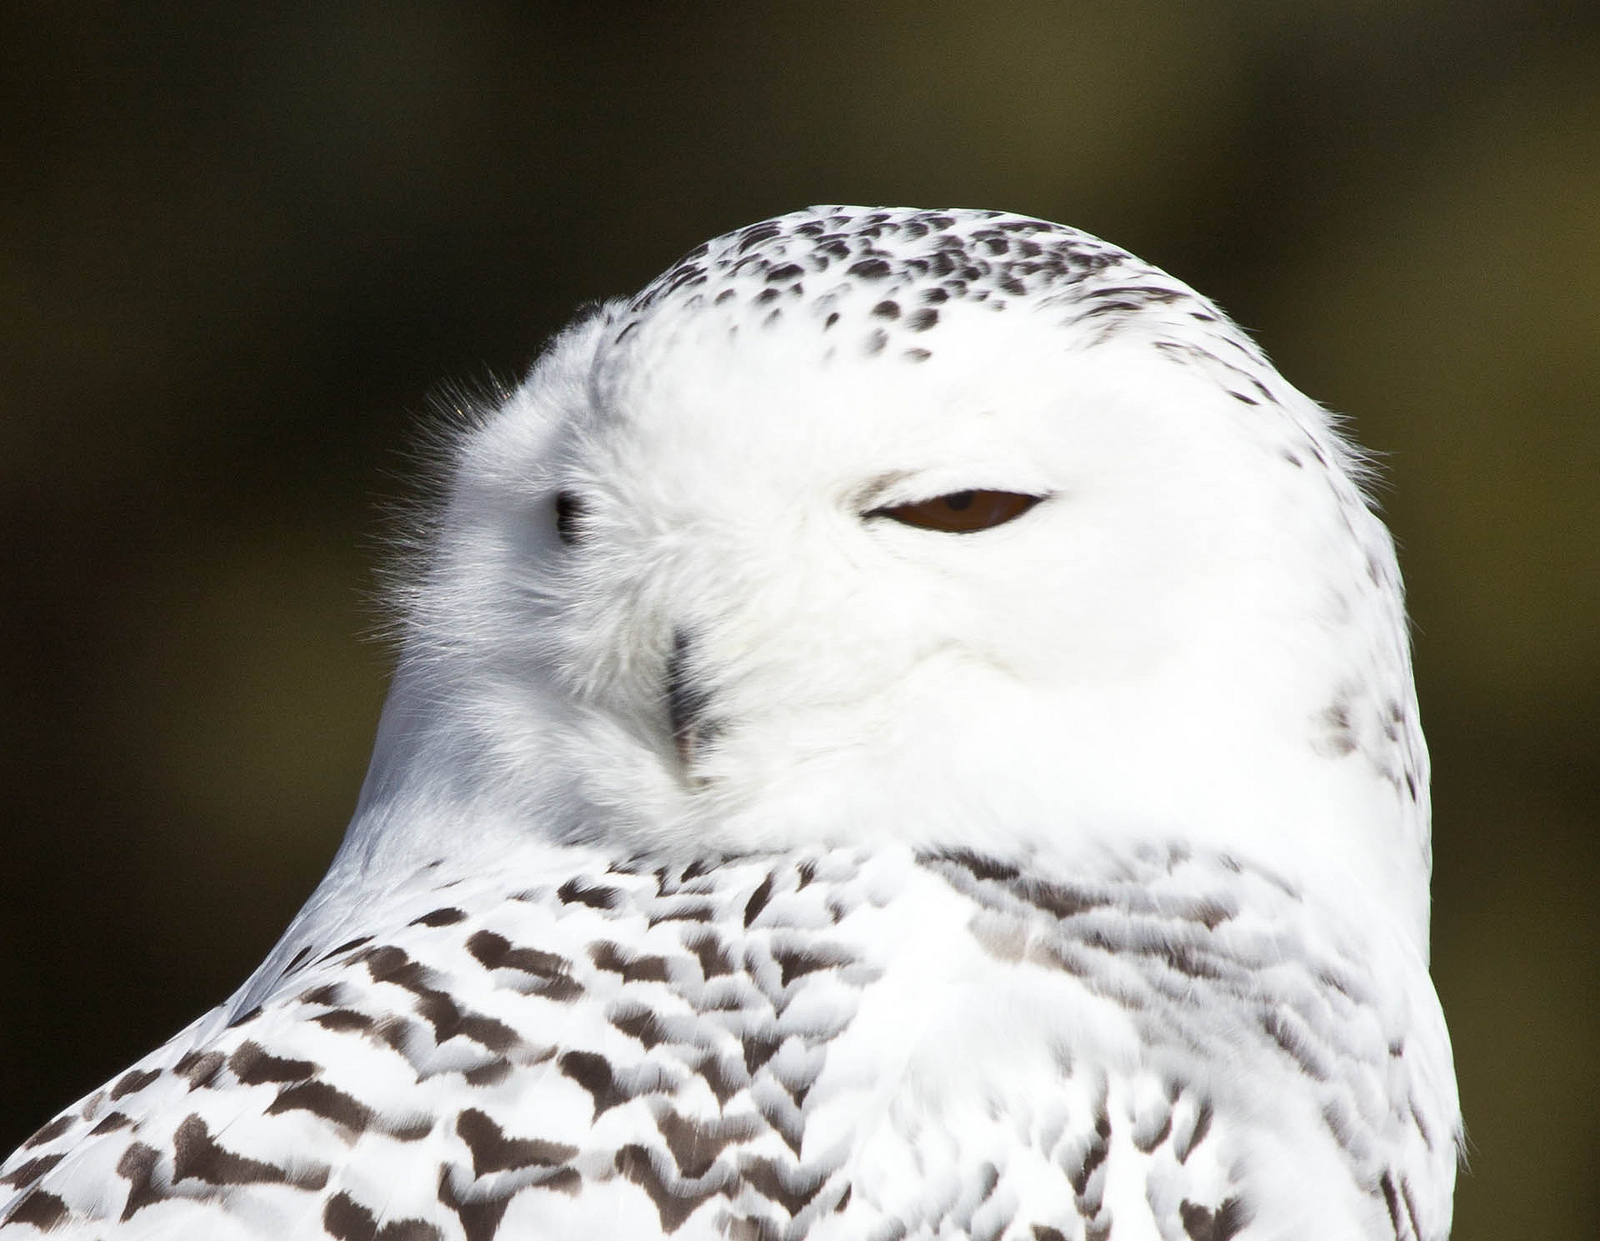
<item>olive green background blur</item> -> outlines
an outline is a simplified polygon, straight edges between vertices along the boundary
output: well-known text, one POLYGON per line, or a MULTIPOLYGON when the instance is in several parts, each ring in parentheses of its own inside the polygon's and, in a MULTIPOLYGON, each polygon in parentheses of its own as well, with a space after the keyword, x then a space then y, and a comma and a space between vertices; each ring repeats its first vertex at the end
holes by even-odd
POLYGON ((0 1151, 228 993, 262 956, 326 866, 359 786, 387 672, 372 570, 384 557, 383 505, 407 494, 417 430, 435 401, 520 374, 577 303, 634 289, 700 239, 813 201, 1002 207, 1079 225, 1130 248, 1214 296, 1256 335, 1293 383, 1352 417, 1355 434, 1384 457, 1383 501, 1410 585, 1423 709, 1436 761, 1435 973, 1454 1034, 1473 1162, 1458 1191, 1457 1239, 1600 1236, 1600 967, 1594 894, 1600 866, 1600 6, 1523 0, 1179 3, 438 4, 333 2, 267 12, 244 5, 18 3, 0 18, 0 462, 4 579, 0 600, 0 1151))

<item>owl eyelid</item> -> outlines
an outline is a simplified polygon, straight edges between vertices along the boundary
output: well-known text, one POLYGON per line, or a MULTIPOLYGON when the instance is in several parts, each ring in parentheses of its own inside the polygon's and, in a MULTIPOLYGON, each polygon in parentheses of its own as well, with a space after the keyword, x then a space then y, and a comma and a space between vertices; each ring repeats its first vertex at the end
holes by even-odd
POLYGON ((951 492, 918 501, 878 507, 863 513, 863 519, 887 518, 903 525, 943 533, 967 534, 988 530, 1019 518, 1047 497, 1026 493, 974 488, 951 492))

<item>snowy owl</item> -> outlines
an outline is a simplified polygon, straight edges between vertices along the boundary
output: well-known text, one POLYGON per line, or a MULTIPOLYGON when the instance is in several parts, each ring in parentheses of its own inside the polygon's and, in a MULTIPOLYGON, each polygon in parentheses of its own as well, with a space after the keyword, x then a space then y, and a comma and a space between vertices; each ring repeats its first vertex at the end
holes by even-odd
POLYGON ((1018 1241, 1445 1238, 1460 1128, 1448 1037, 1428 972, 1429 782, 1392 541, 1362 495, 1360 456, 1214 305, 1162 271, 1080 231, 1003 212, 820 207, 755 224, 697 248, 634 297, 597 306, 558 336, 521 386, 459 435, 444 495, 400 592, 401 651, 360 804, 330 873, 240 992, 40 1130, 0 1168, 2 1236, 410 1241, 613 1238, 1018 1241))

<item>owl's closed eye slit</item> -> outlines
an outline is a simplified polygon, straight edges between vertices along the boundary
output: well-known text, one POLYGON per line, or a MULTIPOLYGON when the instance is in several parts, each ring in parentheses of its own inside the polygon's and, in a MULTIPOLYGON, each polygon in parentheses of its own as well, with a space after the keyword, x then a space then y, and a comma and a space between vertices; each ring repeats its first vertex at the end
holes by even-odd
POLYGON ((990 529, 1009 522, 1025 514, 1046 497, 1006 491, 973 489, 949 493, 926 500, 874 509, 863 515, 867 518, 886 517, 901 524, 917 528, 948 533, 972 533, 990 529))

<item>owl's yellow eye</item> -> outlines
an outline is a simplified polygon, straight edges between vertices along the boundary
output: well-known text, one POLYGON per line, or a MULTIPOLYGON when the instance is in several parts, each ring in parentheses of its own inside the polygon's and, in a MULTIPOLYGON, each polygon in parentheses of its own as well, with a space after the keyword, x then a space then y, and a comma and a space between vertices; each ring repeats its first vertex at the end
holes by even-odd
POLYGON ((1043 497, 1026 494, 987 490, 971 490, 953 493, 914 503, 876 509, 866 513, 867 517, 887 517, 904 524, 923 529, 954 533, 969 533, 989 529, 1017 518, 1037 504, 1043 497))

